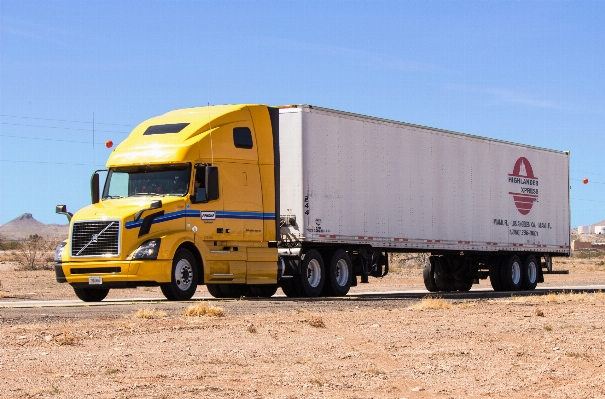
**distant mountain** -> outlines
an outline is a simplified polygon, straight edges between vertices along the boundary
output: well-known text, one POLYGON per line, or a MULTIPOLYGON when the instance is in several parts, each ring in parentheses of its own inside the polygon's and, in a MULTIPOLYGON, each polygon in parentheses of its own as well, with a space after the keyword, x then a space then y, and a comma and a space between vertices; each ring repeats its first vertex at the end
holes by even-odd
POLYGON ((11 240, 18 239, 23 239, 35 234, 45 238, 60 239, 67 238, 68 234, 69 225, 49 224, 45 224, 36 220, 31 213, 25 213, 0 227, 0 235, 5 239, 11 240))

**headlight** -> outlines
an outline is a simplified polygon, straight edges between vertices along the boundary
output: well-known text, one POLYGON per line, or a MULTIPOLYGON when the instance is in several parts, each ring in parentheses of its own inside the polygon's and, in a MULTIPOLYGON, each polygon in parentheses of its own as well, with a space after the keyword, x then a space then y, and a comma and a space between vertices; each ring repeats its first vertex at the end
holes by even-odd
POLYGON ((63 241, 56 247, 54 255, 54 261, 57 262, 62 262, 62 258, 63 250, 67 243, 67 241, 63 241))
POLYGON ((157 259, 158 254, 161 241, 161 239, 157 239, 149 240, 144 242, 140 247, 135 250, 132 256, 132 259, 157 259))

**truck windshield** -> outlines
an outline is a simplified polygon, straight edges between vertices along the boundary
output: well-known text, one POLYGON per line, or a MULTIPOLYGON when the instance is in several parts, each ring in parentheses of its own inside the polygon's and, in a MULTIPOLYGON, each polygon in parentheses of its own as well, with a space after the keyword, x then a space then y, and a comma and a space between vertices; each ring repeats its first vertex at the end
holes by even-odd
POLYGON ((180 164, 176 165, 147 165, 110 168, 103 192, 103 199, 111 199, 136 196, 184 196, 188 193, 191 172, 191 168, 190 164, 180 164))

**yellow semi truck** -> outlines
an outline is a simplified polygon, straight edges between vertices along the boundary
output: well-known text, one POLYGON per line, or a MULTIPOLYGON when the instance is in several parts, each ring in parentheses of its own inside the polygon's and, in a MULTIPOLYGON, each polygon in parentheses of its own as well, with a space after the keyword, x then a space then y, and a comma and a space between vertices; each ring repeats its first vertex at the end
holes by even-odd
POLYGON ((97 170, 91 180, 92 204, 71 215, 63 204, 56 209, 70 219, 70 235, 55 251, 56 281, 70 283, 78 297, 85 301, 102 301, 112 288, 159 286, 168 300, 189 300, 202 283, 214 297, 272 296, 280 286, 289 297, 312 297, 322 295, 345 295, 353 285, 388 273, 388 252, 431 252, 424 273, 425 286, 431 291, 467 290, 481 278, 489 277, 496 290, 533 289, 552 268, 551 257, 569 255, 569 158, 567 153, 310 106, 273 107, 245 104, 202 107, 176 110, 140 123, 109 155, 103 188, 97 170))

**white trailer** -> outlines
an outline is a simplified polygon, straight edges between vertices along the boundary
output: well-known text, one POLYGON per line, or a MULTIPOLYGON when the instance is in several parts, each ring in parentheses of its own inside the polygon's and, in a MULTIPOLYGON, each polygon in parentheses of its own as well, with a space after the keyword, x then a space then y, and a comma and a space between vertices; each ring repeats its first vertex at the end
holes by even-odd
POLYGON ((570 256, 569 153, 545 149, 498 140, 305 105, 280 108, 279 113, 279 195, 282 241, 281 256, 288 260, 285 275, 292 274, 292 288, 285 278, 285 291, 295 291, 297 276, 305 274, 304 253, 319 253, 321 262, 334 260, 334 253, 347 252, 353 267, 353 273, 367 283, 367 276, 381 276, 388 272, 388 252, 428 252, 432 254, 424 270, 425 286, 431 291, 467 290, 481 278, 489 277, 496 290, 532 289, 543 280, 543 272, 552 271, 551 256, 570 256))

